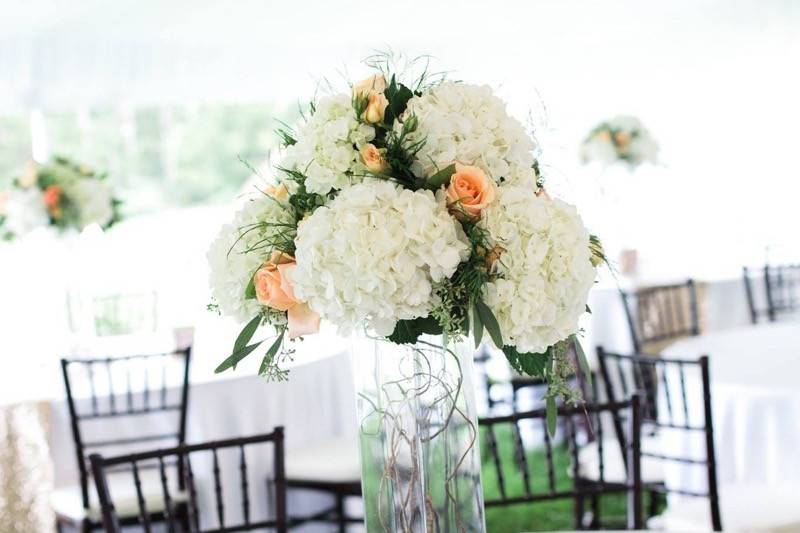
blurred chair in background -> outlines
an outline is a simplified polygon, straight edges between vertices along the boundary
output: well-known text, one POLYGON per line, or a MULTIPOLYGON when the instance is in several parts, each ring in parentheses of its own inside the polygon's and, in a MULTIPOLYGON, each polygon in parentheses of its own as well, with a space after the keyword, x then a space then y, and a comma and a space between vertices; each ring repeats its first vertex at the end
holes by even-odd
MULTIPOLYGON (((179 445, 185 443, 191 347, 172 352, 155 354, 86 359, 62 359, 61 364, 77 460, 79 486, 59 488, 53 493, 52 502, 59 530, 65 525, 76 527, 82 532, 89 532, 102 526, 98 499, 89 482, 88 457, 91 451, 105 449, 123 449, 127 451, 169 442, 179 445), (171 429, 166 432, 162 431, 165 426, 171 429)), ((116 496, 118 513, 123 524, 137 522, 135 493, 124 488, 130 480, 130 472, 117 472, 107 480, 112 492, 120 491, 116 496)), ((162 512, 165 506, 157 479, 149 475, 143 487, 152 512, 156 515, 162 512)))
POLYGON ((635 353, 644 353, 659 354, 662 349, 675 340, 689 336, 697 336, 700 332, 700 328, 696 284, 690 279, 684 283, 646 287, 630 292, 621 291, 621 293, 635 353))
POLYGON ((601 477, 597 483, 586 485, 577 477, 567 478, 569 485, 565 485, 562 477, 557 472, 558 465, 554 457, 559 451, 552 441, 547 431, 546 410, 542 409, 480 419, 479 423, 485 438, 485 447, 491 459, 488 469, 491 473, 488 477, 484 469, 484 483, 497 488, 498 498, 485 500, 486 508, 568 499, 575 502, 575 525, 579 530, 584 527, 584 504, 587 499, 608 494, 627 494, 627 512, 626 523, 628 528, 640 529, 642 525, 639 399, 635 394, 629 400, 605 403, 591 403, 578 407, 559 407, 558 419, 565 429, 565 444, 573 474, 578 470, 582 447, 587 443, 581 441, 579 428, 588 417, 597 429, 602 443, 603 425, 599 422, 604 415, 614 414, 616 420, 628 419, 629 431, 622 452, 617 448, 626 478, 623 482, 606 483, 603 476, 605 455, 598 452, 601 477), (540 427, 544 448, 544 465, 530 465, 536 458, 527 452, 523 443, 521 424, 526 422, 540 427), (531 477, 539 473, 548 477, 540 483, 531 477), (543 490, 536 490, 536 486, 543 486, 543 490))
POLYGON ((286 499, 286 484, 284 468, 284 436, 282 427, 277 427, 269 434, 189 445, 105 458, 96 453, 90 456, 91 466, 99 499, 105 531, 109 533, 122 533, 126 519, 118 510, 124 505, 115 496, 110 473, 114 467, 122 467, 133 473, 129 488, 135 493, 133 516, 127 519, 143 526, 145 533, 151 533, 153 521, 157 519, 166 523, 169 531, 194 532, 250 531, 271 528, 280 533, 287 532, 286 499), (251 449, 258 445, 271 445, 273 450, 273 498, 269 503, 271 517, 252 516, 263 508, 263 502, 250 502, 249 487, 252 481, 248 477, 247 449, 251 449), (214 487, 215 505, 204 505, 198 500, 192 461, 198 461, 200 455, 211 456, 214 487), (226 473, 225 479, 236 479, 236 486, 223 485, 219 456, 227 452, 237 453, 239 457, 238 474, 226 473), (158 505, 150 498, 141 480, 141 471, 147 468, 156 468, 158 475, 158 505), (224 499, 232 491, 241 491, 241 510, 226 509, 224 499), (170 462, 178 467, 171 479, 166 466, 170 462), (204 525, 216 522, 215 528, 204 525))
POLYGON ((309 516, 290 516, 289 521, 291 527, 307 523, 331 523, 336 525, 339 532, 344 533, 348 524, 364 523, 363 517, 352 517, 347 515, 346 504, 348 498, 361 497, 362 493, 360 459, 357 439, 340 438, 320 442, 288 452, 286 460, 286 483, 289 490, 306 490, 328 494, 334 498, 333 506, 309 516))
POLYGON ((800 308, 800 264, 792 264, 788 265, 765 265, 764 270, 764 275, 767 300, 767 313, 770 321, 775 321, 781 316, 794 313, 800 308))

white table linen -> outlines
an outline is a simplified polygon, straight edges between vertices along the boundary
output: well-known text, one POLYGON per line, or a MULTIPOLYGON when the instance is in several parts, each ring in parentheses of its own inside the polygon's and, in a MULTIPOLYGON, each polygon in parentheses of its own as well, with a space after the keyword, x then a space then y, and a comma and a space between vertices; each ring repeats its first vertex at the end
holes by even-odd
MULTIPOLYGON (((759 484, 774 485, 800 482, 800 457, 797 453, 800 435, 800 323, 751 326, 711 333, 679 341, 665 350, 664 357, 695 359, 703 354, 709 356, 713 419, 719 484, 759 484)), ((704 467, 669 464, 665 471, 668 486, 697 491, 707 491, 706 473, 704 467)), ((703 435, 677 431, 664 433, 665 444, 674 454, 702 459, 706 456, 703 435)), ((696 425, 703 420, 702 390, 699 374, 686 373, 686 385, 690 419, 696 425)), ((680 394, 680 389, 672 391, 673 397, 680 394)))

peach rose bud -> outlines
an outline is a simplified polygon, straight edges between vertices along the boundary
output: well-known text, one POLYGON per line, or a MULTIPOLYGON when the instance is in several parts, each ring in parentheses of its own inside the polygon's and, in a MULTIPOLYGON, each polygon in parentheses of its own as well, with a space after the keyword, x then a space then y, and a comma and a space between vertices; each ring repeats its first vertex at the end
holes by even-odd
POLYGON ((276 186, 268 186, 264 189, 267 194, 280 201, 285 201, 288 199, 289 195, 288 189, 284 183, 282 183, 276 186))
POLYGON ((467 216, 474 219, 480 218, 482 210, 495 200, 496 195, 493 182, 482 169, 474 166, 461 165, 456 163, 456 172, 452 175, 446 191, 447 204, 455 213, 467 216))
POLYGON ((375 74, 357 83, 353 87, 353 94, 356 96, 363 95, 367 95, 373 92, 384 92, 387 86, 387 83, 383 74, 375 74))
POLYGON ((369 143, 360 149, 360 154, 364 164, 369 171, 373 173, 382 173, 388 170, 389 167, 387 162, 384 157, 384 151, 375 147, 373 144, 369 143))
POLYGON ((386 107, 388 106, 388 100, 382 92, 374 92, 374 91, 369 94, 366 108, 364 112, 364 120, 369 123, 374 124, 382 122, 384 117, 386 107))

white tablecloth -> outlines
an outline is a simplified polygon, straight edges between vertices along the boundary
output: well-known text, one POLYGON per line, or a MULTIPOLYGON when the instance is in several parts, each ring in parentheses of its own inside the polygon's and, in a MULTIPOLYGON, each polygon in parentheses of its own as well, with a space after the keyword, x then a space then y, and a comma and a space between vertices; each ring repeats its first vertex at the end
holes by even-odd
MULTIPOLYGON (((713 418, 719 483, 764 483, 773 485, 784 482, 800 483, 800 456, 797 452, 800 438, 800 323, 781 323, 738 328, 707 334, 677 342, 663 353, 668 358, 696 358, 701 355, 709 355, 713 418)), ((666 473, 668 485, 685 489, 706 491, 706 470, 702 467, 669 465, 666 473)), ((667 448, 680 455, 704 458, 704 443, 701 435, 690 436, 685 431, 665 434, 667 448)), ((702 420, 702 397, 699 376, 687 375, 690 419, 696 423, 702 420)))

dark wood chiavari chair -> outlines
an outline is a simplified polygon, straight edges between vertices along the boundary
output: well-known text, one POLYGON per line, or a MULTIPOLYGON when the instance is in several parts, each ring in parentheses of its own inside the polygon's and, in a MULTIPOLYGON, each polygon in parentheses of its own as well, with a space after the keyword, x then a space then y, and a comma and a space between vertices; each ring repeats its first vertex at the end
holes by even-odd
MULTIPOLYGON (((102 527, 99 505, 89 479, 88 457, 93 451, 150 447, 156 442, 183 444, 185 440, 188 400, 191 347, 164 353, 85 359, 60 359, 76 456, 79 478, 79 489, 68 487, 55 492, 53 500, 59 533, 63 526, 70 526, 86 533, 102 527), (163 433, 138 433, 134 436, 123 438, 86 439, 84 433, 87 424, 92 424, 89 433, 98 433, 98 423, 109 429, 101 433, 112 433, 124 424, 140 423, 144 420, 156 417, 170 417, 174 417, 174 431, 163 433), (88 397, 78 393, 76 386, 88 393, 88 397)), ((128 524, 133 517, 121 516, 122 524, 128 524)))
POLYGON ((626 465, 626 482, 605 484, 603 476, 604 455, 601 445, 599 458, 601 478, 599 482, 589 485, 585 484, 576 476, 570 477, 569 486, 558 486, 554 454, 556 446, 546 430, 546 410, 542 409, 480 419, 479 423, 485 434, 486 443, 500 497, 485 500, 486 508, 567 499, 574 500, 575 528, 584 529, 584 504, 586 500, 606 494, 627 494, 627 528, 636 529, 642 528, 640 452, 640 412, 638 395, 633 395, 629 400, 604 403, 592 403, 577 407, 559 407, 558 418, 565 430, 565 444, 570 457, 571 469, 574 473, 579 467, 578 459, 581 447, 579 427, 589 418, 598 431, 599 442, 602 442, 603 426, 600 422, 604 414, 613 414, 616 421, 627 418, 630 424, 629 438, 623 448, 625 457, 621 459, 626 465), (544 465, 535 469, 524 446, 520 424, 527 421, 538 426, 543 437, 544 465), (513 447, 513 465, 503 460, 502 443, 496 436, 503 427, 508 428, 513 447), (547 475, 546 487, 540 491, 535 490, 532 476, 540 472, 547 475), (509 490, 512 476, 516 476, 522 487, 520 492, 509 490))
MULTIPOLYGON (((651 493, 672 494, 701 498, 708 498, 711 524, 715 531, 722 531, 711 406, 711 396, 708 357, 704 356, 694 360, 656 358, 646 355, 624 355, 607 352, 599 346, 597 352, 602 379, 608 399, 612 402, 640 390, 646 375, 654 375, 660 384, 658 399, 646 394, 641 395, 643 431, 657 431, 662 429, 704 434, 705 458, 686 457, 669 453, 654 446, 651 450, 646 441, 641 452, 643 460, 656 461, 662 464, 670 462, 706 468, 707 492, 699 492, 668 486, 662 481, 645 483, 645 489, 651 493), (700 378, 702 399, 698 397, 698 403, 703 405, 702 415, 691 415, 690 410, 690 396, 687 377, 687 372, 694 372, 689 377, 700 378), (657 409, 649 408, 648 402, 660 400, 664 407, 657 409)), ((621 421, 615 418, 614 430, 620 445, 624 444, 621 421)))
POLYGON ((782 315, 793 313, 800 309, 800 264, 790 264, 786 265, 765 265, 764 270, 764 275, 767 303, 767 315, 770 321, 776 321, 782 315))
POLYGON ((286 509, 286 483, 284 467, 284 436, 282 427, 277 427, 272 433, 155 450, 106 458, 94 453, 90 457, 92 471, 100 501, 104 526, 107 533, 122 533, 122 520, 118 515, 107 481, 109 468, 122 466, 131 469, 137 498, 137 519, 145 533, 151 533, 154 515, 163 521, 170 533, 228 533, 261 529, 273 529, 279 533, 288 532, 286 509), (248 478, 248 467, 245 449, 263 444, 271 444, 273 448, 274 485, 273 518, 252 518, 253 508, 249 494, 251 482, 248 478), (231 512, 226 513, 223 495, 223 486, 219 455, 224 450, 238 451, 238 489, 241 493, 241 521, 230 519, 231 512), (192 465, 192 458, 202 454, 211 455, 214 486, 215 505, 207 510, 214 516, 200 517, 204 510, 198 503, 196 480, 192 465), (153 464, 159 471, 161 493, 165 504, 158 514, 148 509, 139 474, 142 468, 153 464), (178 471, 182 489, 175 490, 169 481, 165 464, 167 459, 173 459, 180 467, 178 471), (176 508, 175 502, 185 498, 185 516, 176 508), (216 522, 216 526, 204 528, 200 525, 207 522, 216 522))
POLYGON ((659 346, 666 342, 689 336, 696 336, 700 333, 696 285, 690 278, 686 283, 667 285, 653 286, 630 292, 621 291, 622 298, 630 331, 635 353, 643 353, 653 351, 660 352, 659 346))

